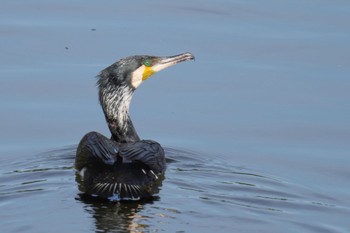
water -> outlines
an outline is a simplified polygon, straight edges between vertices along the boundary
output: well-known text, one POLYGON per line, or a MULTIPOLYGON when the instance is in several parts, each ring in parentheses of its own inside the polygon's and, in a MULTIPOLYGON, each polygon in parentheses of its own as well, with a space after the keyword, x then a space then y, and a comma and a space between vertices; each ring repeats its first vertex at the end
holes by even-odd
POLYGON ((28 1, 24 2, 2 1, 0 28, 0 102, 1 106, 0 137, 0 206, 1 232, 143 232, 348 232, 350 208, 349 194, 350 88, 350 4, 346 1, 333 2, 316 0, 301 3, 293 1, 184 1, 170 2, 154 1, 143 3, 137 1, 119 2, 102 1, 88 3, 84 1, 65 2, 28 1), (109 135, 98 101, 94 78, 99 71, 119 58, 134 54, 171 55, 189 51, 196 55, 196 61, 184 63, 155 75, 142 85, 135 94, 131 108, 134 124, 142 138, 156 140, 165 147, 167 157, 171 159, 158 197, 150 203, 104 203, 92 201, 78 194, 73 165, 76 145, 84 134, 93 130, 109 135))
POLYGON ((287 181, 269 174, 264 174, 244 168, 232 166, 226 162, 210 159, 206 156, 192 152, 174 149, 166 148, 166 153, 171 161, 168 167, 166 178, 158 198, 148 203, 117 203, 100 202, 78 195, 72 164, 74 160, 75 146, 70 146, 61 149, 40 154, 25 161, 9 163, 10 167, 26 167, 26 169, 16 170, 7 169, 3 173, 1 179, 1 191, 3 213, 1 218, 7 222, 2 227, 4 232, 19 232, 23 231, 40 232, 85 231, 108 232, 117 232, 129 230, 142 231, 158 231, 173 232, 177 231, 202 232, 212 232, 218 229, 223 232, 229 232, 235 230, 242 232, 257 231, 265 232, 291 229, 298 232, 310 229, 321 232, 331 232, 339 228, 318 220, 327 216, 329 222, 340 223, 345 220, 349 210, 338 203, 336 198, 320 193, 302 185, 287 181), (53 228, 52 224, 60 224, 53 228))

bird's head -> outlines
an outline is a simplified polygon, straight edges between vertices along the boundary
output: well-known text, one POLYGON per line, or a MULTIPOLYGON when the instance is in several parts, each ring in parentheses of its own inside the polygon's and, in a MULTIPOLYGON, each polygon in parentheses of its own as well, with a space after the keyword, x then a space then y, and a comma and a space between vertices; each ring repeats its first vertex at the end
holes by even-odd
POLYGON ((166 57, 160 57, 145 55, 130 56, 120 60, 108 67, 102 71, 100 77, 99 84, 107 82, 116 86, 129 86, 134 90, 139 87, 140 84, 152 75, 157 72, 166 68, 187 60, 194 60, 194 55, 190 53, 184 53, 178 55, 166 57))
POLYGON ((193 60, 194 56, 190 53, 182 53, 184 54, 166 57, 160 57, 144 55, 133 56, 122 59, 104 69, 98 77, 99 97, 100 103, 102 107, 109 127, 112 134, 113 139, 119 142, 127 142, 140 140, 135 130, 129 117, 129 106, 134 90, 139 87, 140 84, 155 73, 166 68, 187 60, 193 60))

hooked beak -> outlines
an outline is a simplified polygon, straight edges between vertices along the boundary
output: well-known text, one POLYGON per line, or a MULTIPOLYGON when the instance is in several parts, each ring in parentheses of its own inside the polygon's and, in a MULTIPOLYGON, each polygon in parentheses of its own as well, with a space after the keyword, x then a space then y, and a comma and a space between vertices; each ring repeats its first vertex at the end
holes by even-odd
POLYGON ((132 77, 132 85, 135 89, 140 85, 142 81, 144 81, 149 78, 153 74, 166 68, 187 60, 194 60, 195 58, 193 54, 189 53, 185 53, 177 55, 166 57, 154 57, 152 66, 146 66, 145 64, 141 66, 133 72, 132 77))
POLYGON ((193 54, 187 52, 182 54, 172 56, 160 58, 158 62, 150 68, 155 72, 157 72, 166 68, 174 65, 184 61, 190 60, 194 60, 195 58, 193 54))

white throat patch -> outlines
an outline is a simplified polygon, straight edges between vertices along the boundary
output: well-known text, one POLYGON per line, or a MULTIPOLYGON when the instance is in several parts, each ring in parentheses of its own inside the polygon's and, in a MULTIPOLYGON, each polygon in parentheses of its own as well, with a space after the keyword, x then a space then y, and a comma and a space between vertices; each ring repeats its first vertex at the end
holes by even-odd
POLYGON ((142 82, 143 75, 145 68, 145 66, 143 65, 141 66, 132 73, 131 82, 132 86, 136 89, 142 82))

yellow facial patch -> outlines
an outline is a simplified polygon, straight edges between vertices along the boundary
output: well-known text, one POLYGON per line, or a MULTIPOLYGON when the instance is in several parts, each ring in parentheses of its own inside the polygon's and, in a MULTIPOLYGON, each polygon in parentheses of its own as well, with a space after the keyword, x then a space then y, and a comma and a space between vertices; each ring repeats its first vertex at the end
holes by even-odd
POLYGON ((131 83, 134 88, 136 89, 141 83, 152 75, 157 71, 152 68, 153 67, 148 67, 144 65, 141 65, 140 67, 133 72, 132 73, 131 83))
POLYGON ((150 67, 144 66, 144 70, 142 76, 142 81, 146 80, 148 78, 156 72, 151 68, 153 67, 150 67))

